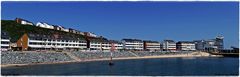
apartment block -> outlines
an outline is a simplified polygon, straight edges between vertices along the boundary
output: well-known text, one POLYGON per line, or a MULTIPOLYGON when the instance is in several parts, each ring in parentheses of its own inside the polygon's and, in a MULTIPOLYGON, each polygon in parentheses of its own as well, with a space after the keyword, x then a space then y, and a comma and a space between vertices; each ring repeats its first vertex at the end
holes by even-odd
POLYGON ((157 51, 161 50, 160 49, 160 43, 158 41, 154 41, 147 40, 143 41, 144 43, 144 50, 157 51))
POLYGON ((20 37, 18 41, 17 39, 16 45, 17 43, 17 47, 13 47, 16 48, 13 50, 20 50, 24 51, 29 50, 80 50, 85 49, 87 48, 87 44, 85 40, 80 38, 74 38, 66 36, 56 35, 56 34, 53 36, 49 35, 45 35, 30 33, 28 34, 24 34, 21 38, 20 37))
POLYGON ((138 50, 143 50, 143 41, 139 39, 122 39, 123 47, 125 50, 135 50, 140 51, 138 50))
POLYGON ((171 40, 164 40, 162 43, 162 47, 164 51, 175 51, 176 49, 176 45, 175 41, 171 40))
POLYGON ((6 51, 10 49, 10 41, 9 34, 7 32, 3 31, 1 33, 1 51, 6 51))
POLYGON ((177 50, 186 51, 192 51, 196 50, 195 45, 195 43, 191 41, 180 41, 176 43, 177 49, 177 50))

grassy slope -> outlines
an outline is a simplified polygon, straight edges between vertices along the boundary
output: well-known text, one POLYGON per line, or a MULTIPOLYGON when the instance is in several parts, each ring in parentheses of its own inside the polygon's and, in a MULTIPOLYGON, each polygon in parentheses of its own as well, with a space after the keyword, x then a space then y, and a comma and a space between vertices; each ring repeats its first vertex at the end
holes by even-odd
POLYGON ((25 33, 34 33, 46 35, 50 35, 57 34, 62 35, 67 37, 76 38, 84 39, 84 36, 83 35, 71 33, 60 31, 49 29, 38 27, 37 26, 25 25, 19 24, 12 20, 1 20, 1 30, 8 32, 10 36, 11 40, 9 41, 14 42, 15 42, 25 33))

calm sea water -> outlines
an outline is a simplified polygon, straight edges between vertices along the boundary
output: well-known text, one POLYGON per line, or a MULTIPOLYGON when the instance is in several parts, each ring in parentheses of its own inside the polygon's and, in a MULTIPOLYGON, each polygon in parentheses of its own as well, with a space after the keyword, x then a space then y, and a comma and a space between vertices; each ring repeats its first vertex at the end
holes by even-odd
POLYGON ((217 75, 215 76, 224 75, 239 75, 239 59, 237 58, 230 58, 224 57, 220 58, 208 57, 203 57, 201 58, 169 58, 151 59, 147 59, 125 60, 116 60, 114 61, 115 65, 113 66, 108 66, 108 61, 96 61, 92 62, 76 63, 60 64, 40 65, 36 65, 20 67, 12 67, 2 68, 1 71, 2 75, 92 75, 97 75, 104 76, 108 75, 115 76, 166 76, 164 75, 171 76, 181 76, 185 75, 196 76, 200 75, 202 76, 217 75))

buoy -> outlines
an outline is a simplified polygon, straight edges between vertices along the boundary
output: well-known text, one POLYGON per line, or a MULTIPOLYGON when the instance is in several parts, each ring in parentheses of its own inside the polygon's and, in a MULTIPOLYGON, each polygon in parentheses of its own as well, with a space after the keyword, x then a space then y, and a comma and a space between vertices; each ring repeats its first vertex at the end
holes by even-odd
POLYGON ((109 65, 110 66, 114 65, 114 63, 110 62, 109 65))

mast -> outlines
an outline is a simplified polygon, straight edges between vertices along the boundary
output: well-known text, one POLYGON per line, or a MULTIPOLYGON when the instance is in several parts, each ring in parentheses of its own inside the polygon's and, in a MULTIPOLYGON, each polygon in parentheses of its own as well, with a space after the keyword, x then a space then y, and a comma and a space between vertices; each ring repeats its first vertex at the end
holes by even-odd
POLYGON ((113 53, 115 49, 114 43, 111 43, 110 55, 111 53, 109 65, 113 65, 112 59, 113 55, 113 53))

